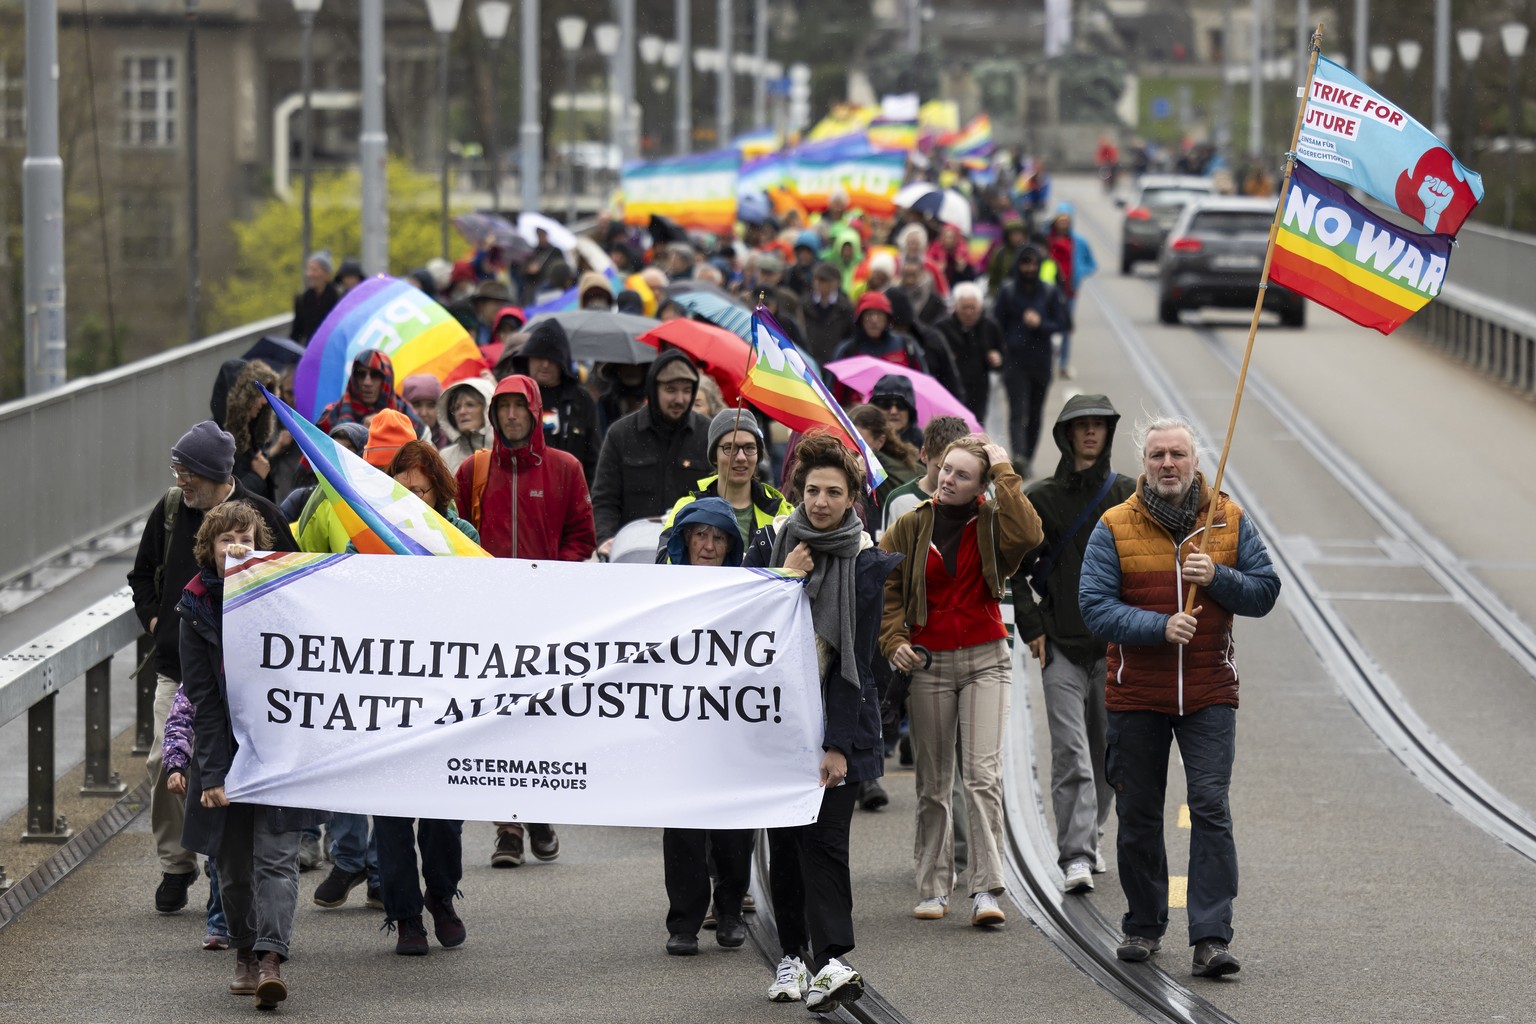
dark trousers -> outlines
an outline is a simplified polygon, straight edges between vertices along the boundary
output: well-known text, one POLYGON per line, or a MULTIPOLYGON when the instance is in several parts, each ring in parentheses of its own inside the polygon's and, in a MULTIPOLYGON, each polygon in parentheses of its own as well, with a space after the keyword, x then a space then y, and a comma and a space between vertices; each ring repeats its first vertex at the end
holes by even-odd
POLYGON ((1011 453, 1014 459, 1029 463, 1033 462, 1042 431, 1045 400, 1050 381, 1049 364, 1043 374, 1033 373, 1026 367, 1010 360, 1004 367, 1003 375, 1008 401, 1008 424, 1011 453))
POLYGON ((784 955, 803 956, 809 950, 808 966, 814 975, 832 958, 841 956, 854 948, 853 905, 849 860, 850 825, 860 786, 854 783, 825 789, 818 820, 810 824, 769 830, 770 876, 774 914, 784 955))
POLYGON ((262 805, 231 803, 225 812, 224 825, 214 860, 230 942, 235 948, 278 953, 283 960, 287 960, 298 895, 300 831, 273 832, 279 809, 262 805))
POLYGON ((462 821, 375 816, 373 820, 377 849, 381 891, 387 920, 396 921, 421 915, 424 907, 416 853, 420 849, 420 873, 428 892, 441 898, 456 895, 462 874, 462 821))
POLYGON ((714 830, 665 828, 663 832, 664 875, 669 904, 666 922, 668 934, 697 935, 709 907, 712 895, 719 917, 741 917, 743 897, 749 885, 755 830, 714 830), (709 868, 712 861, 716 878, 712 894, 709 868))
POLYGON ((1106 777, 1114 789, 1119 826, 1117 844, 1118 872, 1128 906, 1121 928, 1128 934, 1160 938, 1168 921, 1168 871, 1164 837, 1164 810, 1170 741, 1177 736, 1185 771, 1191 826, 1187 907, 1189 943, 1211 938, 1231 942, 1232 905, 1238 890, 1238 867, 1229 800, 1231 774, 1235 753, 1235 708, 1219 704, 1182 717, 1153 712, 1109 712, 1106 733, 1106 777))

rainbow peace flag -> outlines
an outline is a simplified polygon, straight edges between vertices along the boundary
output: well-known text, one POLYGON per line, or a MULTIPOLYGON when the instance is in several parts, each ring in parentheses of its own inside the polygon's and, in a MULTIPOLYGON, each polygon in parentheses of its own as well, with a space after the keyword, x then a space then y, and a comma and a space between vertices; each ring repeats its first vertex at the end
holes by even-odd
POLYGON ((979 114, 968 122, 958 131, 942 137, 940 141, 948 150, 950 155, 957 158, 974 157, 982 157, 990 154, 993 148, 993 139, 990 118, 985 114, 979 114))
POLYGON ((1439 293, 1445 281, 1451 244, 1450 235, 1417 233, 1397 226, 1373 214, 1337 186, 1298 160, 1285 195, 1270 265, 1270 280, 1336 311, 1356 323, 1389 334, 1439 293))
POLYGON ((737 212, 738 179, 742 156, 734 147, 713 152, 631 164, 624 167, 622 184, 625 223, 645 227, 653 215, 665 216, 685 228, 727 236, 734 228, 737 212))
POLYGON ((753 360, 739 388, 742 396, 773 418, 794 430, 804 432, 818 427, 828 430, 849 448, 861 454, 865 463, 867 487, 871 492, 887 478, 880 463, 817 374, 813 373, 769 312, 759 305, 752 315, 751 338, 753 360))
POLYGON ((868 126, 867 132, 870 143, 875 149, 891 151, 909 152, 917 148, 918 138, 918 126, 916 121, 886 121, 878 118, 868 126))
POLYGON ((484 366, 479 350, 462 325, 438 303, 410 283, 383 275, 363 282, 347 293, 322 323, 303 354, 295 373, 295 406, 310 421, 317 419, 326 405, 344 395, 354 358, 364 350, 379 349, 391 358, 397 388, 408 375, 429 373, 445 384, 478 373, 484 366))
POLYGON ((782 147, 782 138, 771 128, 764 128, 737 136, 731 144, 739 151, 743 160, 752 160, 778 152, 782 147))
POLYGON ((360 554, 491 556, 404 486, 334 441, 263 387, 264 394, 283 428, 289 431, 314 470, 327 502, 360 554))

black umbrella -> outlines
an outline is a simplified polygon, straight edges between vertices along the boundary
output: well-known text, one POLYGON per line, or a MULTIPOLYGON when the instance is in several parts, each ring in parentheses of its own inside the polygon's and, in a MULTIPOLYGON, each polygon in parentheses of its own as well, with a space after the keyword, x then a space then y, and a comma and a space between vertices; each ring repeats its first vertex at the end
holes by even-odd
POLYGON ((653 214, 650 219, 649 226, 649 232, 655 246, 661 246, 675 242, 688 242, 688 236, 686 230, 669 218, 653 214))
POLYGON ((560 324, 568 336, 573 359, 581 361, 638 364, 653 362, 657 356, 657 350, 636 340, 642 334, 659 325, 660 321, 653 318, 600 310, 587 310, 548 314, 534 318, 526 327, 530 331, 545 320, 554 320, 560 324))
POLYGON ((297 342, 285 337, 270 335, 261 337, 241 358, 245 360, 259 360, 276 369, 298 364, 304 353, 304 347, 297 342))
POLYGON ((478 213, 464 213, 451 218, 454 226, 467 241, 479 248, 489 239, 501 252, 508 266, 522 266, 532 253, 532 245, 519 235, 514 225, 498 215, 478 213))

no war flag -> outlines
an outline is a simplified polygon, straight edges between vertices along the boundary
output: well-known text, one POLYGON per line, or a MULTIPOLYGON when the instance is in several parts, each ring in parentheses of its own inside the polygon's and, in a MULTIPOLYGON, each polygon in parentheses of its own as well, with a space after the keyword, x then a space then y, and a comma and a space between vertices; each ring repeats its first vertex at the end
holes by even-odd
POLYGON ((1465 167, 1428 129, 1341 66, 1320 55, 1307 99, 1296 153, 1322 174, 1361 190, 1423 224, 1432 232, 1454 236, 1485 194, 1481 176, 1465 167))
POLYGON ((1436 296, 1445 282, 1450 248, 1450 236, 1421 234, 1400 228, 1371 213, 1340 188, 1297 160, 1287 194, 1281 198, 1281 221, 1270 266, 1270 279, 1359 323, 1387 335, 1436 296))

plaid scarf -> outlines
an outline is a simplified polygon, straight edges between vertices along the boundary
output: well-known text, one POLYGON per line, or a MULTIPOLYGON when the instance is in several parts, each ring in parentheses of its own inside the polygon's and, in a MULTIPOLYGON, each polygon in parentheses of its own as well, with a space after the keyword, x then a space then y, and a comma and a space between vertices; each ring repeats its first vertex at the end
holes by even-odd
POLYGON ((1195 528, 1198 519, 1203 479, 1197 474, 1181 503, 1177 504, 1168 501, 1157 494, 1149 481, 1144 482, 1141 496, 1148 513, 1174 537, 1176 544, 1181 544, 1195 528))

